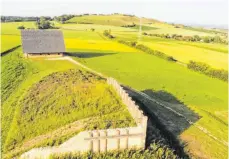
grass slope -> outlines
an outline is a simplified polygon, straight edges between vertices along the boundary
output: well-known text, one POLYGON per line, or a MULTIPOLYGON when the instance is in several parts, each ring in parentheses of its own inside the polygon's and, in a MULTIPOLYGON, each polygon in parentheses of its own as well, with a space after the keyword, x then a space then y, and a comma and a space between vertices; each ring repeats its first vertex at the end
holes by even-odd
MULTIPOLYGON (((117 26, 132 25, 133 23, 138 24, 139 24, 140 21, 138 17, 134 16, 129 16, 118 14, 114 14, 116 15, 89 15, 77 17, 75 17, 67 21, 67 23, 71 23, 86 24, 93 24, 108 25, 117 26)), ((155 21, 155 20, 143 18, 142 22, 145 23, 151 23, 155 21)))
POLYGON ((94 75, 80 70, 71 70, 69 71, 54 73, 47 76, 37 83, 32 86, 26 94, 19 102, 19 108, 14 118, 13 124, 11 126, 11 130, 8 134, 6 144, 11 146, 16 146, 26 140, 58 128, 59 127, 84 118, 93 117, 99 117, 96 123, 93 122, 86 126, 89 129, 94 129, 99 128, 101 129, 113 127, 122 127, 134 125, 134 123, 131 118, 127 109, 121 102, 119 98, 111 87, 107 85, 105 81, 94 75), (119 122, 112 122, 114 120, 123 120, 119 122), (105 120, 110 120, 111 122, 105 122, 105 120))
POLYGON ((24 59, 21 52, 21 48, 2 57, 2 78, 2 85, 3 87, 2 92, 4 99, 2 102, 2 146, 4 154, 36 136, 49 132, 74 121, 90 117, 99 117, 88 123, 86 123, 84 129, 89 129, 117 127, 131 126, 135 125, 126 108, 121 102, 112 88, 106 84, 104 80, 90 73, 76 69, 74 65, 66 61, 47 61, 43 59, 24 59), (16 80, 11 80, 11 76, 15 78, 16 80), (119 121, 114 122, 114 118, 119 121), (75 70, 66 71, 66 70, 73 69, 75 70))
POLYGON ((64 61, 59 62, 55 61, 30 60, 25 60, 23 57, 21 48, 20 48, 2 57, 2 68, 1 70, 2 74, 2 78, 1 82, 2 88, 1 92, 4 100, 2 102, 2 143, 3 147, 9 131, 11 123, 14 117, 16 110, 18 106, 18 102, 28 90, 32 84, 37 82, 45 76, 53 72, 62 71, 76 67, 72 64, 64 61))

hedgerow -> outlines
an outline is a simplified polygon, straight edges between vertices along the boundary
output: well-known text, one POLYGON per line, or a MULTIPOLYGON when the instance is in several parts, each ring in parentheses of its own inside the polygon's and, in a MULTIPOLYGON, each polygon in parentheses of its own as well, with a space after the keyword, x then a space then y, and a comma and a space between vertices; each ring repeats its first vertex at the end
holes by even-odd
POLYGON ((228 43, 227 39, 222 38, 219 36, 209 37, 211 36, 202 36, 202 37, 198 35, 190 36, 185 36, 177 34, 157 34, 147 33, 145 32, 141 34, 144 34, 142 35, 149 36, 154 36, 162 38, 171 39, 173 39, 183 41, 196 42, 213 43, 217 43, 228 44, 228 43))
POLYGON ((171 56, 169 56, 162 52, 156 50, 152 50, 152 49, 142 44, 137 44, 137 42, 132 42, 134 41, 129 42, 127 41, 119 40, 118 42, 129 46, 132 47, 133 47, 137 49, 147 53, 150 54, 154 55, 167 60, 170 61, 176 62, 177 60, 171 56))
POLYGON ((215 69, 210 66, 210 65, 200 62, 196 62, 191 60, 187 65, 188 68, 195 71, 200 72, 204 74, 213 78, 217 78, 224 81, 228 81, 228 71, 221 69, 215 69))

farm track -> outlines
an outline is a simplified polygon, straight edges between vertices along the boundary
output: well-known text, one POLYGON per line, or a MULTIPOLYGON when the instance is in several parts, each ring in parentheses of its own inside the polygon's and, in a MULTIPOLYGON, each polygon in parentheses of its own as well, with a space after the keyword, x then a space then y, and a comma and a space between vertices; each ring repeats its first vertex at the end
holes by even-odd
MULTIPOLYGON (((205 128, 196 123, 195 123, 187 118, 182 114, 175 110, 170 107, 167 106, 155 99, 154 99, 146 94, 142 92, 136 90, 132 88, 132 90, 140 95, 146 99, 157 104, 158 105, 166 109, 170 112, 176 115, 177 116, 182 118, 191 125, 195 126, 197 128, 202 132, 204 133, 211 138, 223 145, 228 147, 228 142, 223 140, 221 140, 216 137, 209 131, 205 128)), ((106 76, 101 73, 94 70, 82 64, 77 61, 76 61, 69 57, 64 57, 60 58, 51 58, 47 60, 67 60, 81 67, 98 75, 102 77, 107 78, 106 76)))

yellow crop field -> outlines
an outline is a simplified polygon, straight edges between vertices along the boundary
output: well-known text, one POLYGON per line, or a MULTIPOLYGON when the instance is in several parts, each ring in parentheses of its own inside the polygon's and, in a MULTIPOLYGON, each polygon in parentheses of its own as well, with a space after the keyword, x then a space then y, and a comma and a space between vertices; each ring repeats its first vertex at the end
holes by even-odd
POLYGON ((83 50, 88 51, 93 51, 91 50, 102 52, 112 52, 110 53, 119 52, 124 52, 122 53, 129 52, 136 52, 136 49, 131 48, 124 45, 122 45, 116 42, 111 41, 99 40, 86 40, 72 39, 68 38, 70 39, 65 39, 65 42, 66 48, 71 49, 83 50))
POLYGON ((208 64, 215 68, 226 69, 228 69, 228 63, 227 58, 228 60, 228 54, 223 53, 216 51, 211 50, 203 48, 200 48, 188 45, 182 45, 174 43, 168 42, 143 42, 143 44, 144 44, 155 50, 157 50, 165 53, 171 56, 172 56, 179 61, 186 63, 187 63, 191 60, 201 62, 207 63, 208 64))
POLYGON ((14 47, 21 44, 21 37, 16 35, 1 35, 1 53, 14 47))

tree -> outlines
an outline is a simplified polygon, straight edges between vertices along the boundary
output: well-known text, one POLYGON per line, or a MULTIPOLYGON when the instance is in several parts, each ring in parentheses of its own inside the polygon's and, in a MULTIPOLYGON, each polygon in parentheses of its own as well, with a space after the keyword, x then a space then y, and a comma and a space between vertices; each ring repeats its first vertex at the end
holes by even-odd
POLYGON ((49 29, 55 27, 53 25, 55 24, 51 24, 48 20, 47 21, 45 17, 40 17, 40 18, 37 22, 36 24, 38 29, 49 29))
POLYGON ((104 30, 103 35, 111 39, 116 38, 112 35, 111 34, 111 30, 104 30))
POLYGON ((213 36, 213 41, 217 43, 221 43, 222 41, 221 37, 219 36, 215 36, 214 38, 213 36))
POLYGON ((203 41, 206 43, 210 43, 211 42, 211 38, 207 36, 205 36, 204 38, 203 36, 203 41))
POLYGON ((196 41, 200 41, 201 40, 200 36, 196 35, 193 36, 195 42, 196 41))
POLYGON ((96 30, 93 28, 91 28, 91 31, 94 32, 96 30))
POLYGON ((133 41, 129 44, 133 47, 135 47, 137 44, 137 42, 133 41))

